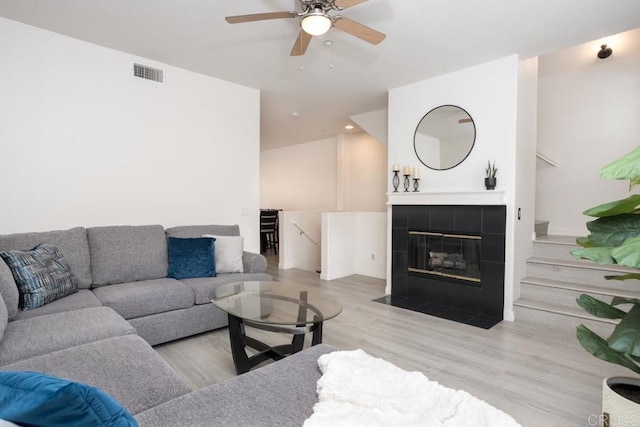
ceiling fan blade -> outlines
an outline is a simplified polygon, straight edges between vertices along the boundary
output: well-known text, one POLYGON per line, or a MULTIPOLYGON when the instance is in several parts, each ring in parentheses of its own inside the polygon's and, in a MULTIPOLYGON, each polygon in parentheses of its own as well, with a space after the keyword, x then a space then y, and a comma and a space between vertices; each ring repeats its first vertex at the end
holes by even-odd
POLYGON ((362 24, 344 17, 335 17, 334 26, 339 29, 372 44, 379 44, 386 36, 386 35, 362 24))
POLYGON ((369 0, 335 0, 335 5, 342 9, 346 9, 347 8, 352 7, 365 2, 369 0))
POLYGON ((298 12, 273 12, 271 13, 266 13, 243 15, 233 16, 229 16, 224 19, 228 22, 232 24, 250 22, 266 20, 288 18, 293 18, 298 17, 298 12))
POLYGON ((311 40, 312 36, 301 29, 297 38, 293 46, 291 51, 290 56, 299 56, 304 55, 311 40))

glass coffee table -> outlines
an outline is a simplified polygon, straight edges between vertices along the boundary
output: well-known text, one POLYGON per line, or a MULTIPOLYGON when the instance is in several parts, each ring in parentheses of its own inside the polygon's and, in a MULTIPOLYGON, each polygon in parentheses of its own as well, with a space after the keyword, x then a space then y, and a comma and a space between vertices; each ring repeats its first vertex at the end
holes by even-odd
POLYGON ((323 322, 337 316, 342 310, 342 305, 333 297, 322 292, 303 286, 285 282, 263 281, 247 281, 218 286, 211 294, 211 302, 228 314, 230 341, 236 373, 241 374, 269 359, 278 360, 302 350, 306 333, 312 333, 312 346, 322 342, 322 328, 323 322), (291 343, 272 347, 245 334, 245 325, 267 331, 294 334, 291 343), (256 354, 249 356, 246 351, 247 346, 256 350, 256 354))

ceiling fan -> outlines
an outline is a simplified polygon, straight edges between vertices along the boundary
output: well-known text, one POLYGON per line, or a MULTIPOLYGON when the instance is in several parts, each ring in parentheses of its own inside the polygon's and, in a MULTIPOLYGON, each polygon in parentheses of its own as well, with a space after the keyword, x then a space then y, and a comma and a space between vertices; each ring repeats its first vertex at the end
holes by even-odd
POLYGON ((225 18, 227 22, 232 24, 275 19, 292 18, 300 18, 301 29, 291 51, 290 56, 297 56, 304 55, 313 36, 322 35, 334 27, 374 45, 378 44, 387 36, 367 26, 339 15, 330 15, 329 11, 341 11, 347 8, 363 3, 368 0, 300 0, 302 11, 278 12, 231 16, 225 18))

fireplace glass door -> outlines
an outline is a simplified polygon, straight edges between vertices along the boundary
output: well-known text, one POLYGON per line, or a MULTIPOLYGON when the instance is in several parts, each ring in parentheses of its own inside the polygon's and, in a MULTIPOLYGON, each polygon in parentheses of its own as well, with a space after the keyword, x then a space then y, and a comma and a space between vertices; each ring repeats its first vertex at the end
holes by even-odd
POLYGON ((480 270, 481 236, 426 232, 420 231, 409 231, 409 272, 430 274, 479 283, 481 278, 480 270))

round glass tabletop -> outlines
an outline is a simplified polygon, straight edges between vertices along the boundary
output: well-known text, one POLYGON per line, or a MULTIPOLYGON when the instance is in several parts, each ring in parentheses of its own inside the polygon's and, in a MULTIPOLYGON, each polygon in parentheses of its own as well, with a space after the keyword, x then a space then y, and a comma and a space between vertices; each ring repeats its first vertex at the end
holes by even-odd
POLYGON ((303 286, 285 282, 263 281, 247 281, 218 286, 211 294, 211 302, 216 306, 231 315, 252 322, 273 325, 293 326, 305 324, 306 325, 330 319, 340 314, 343 308, 339 301, 335 298, 322 292, 303 286))

